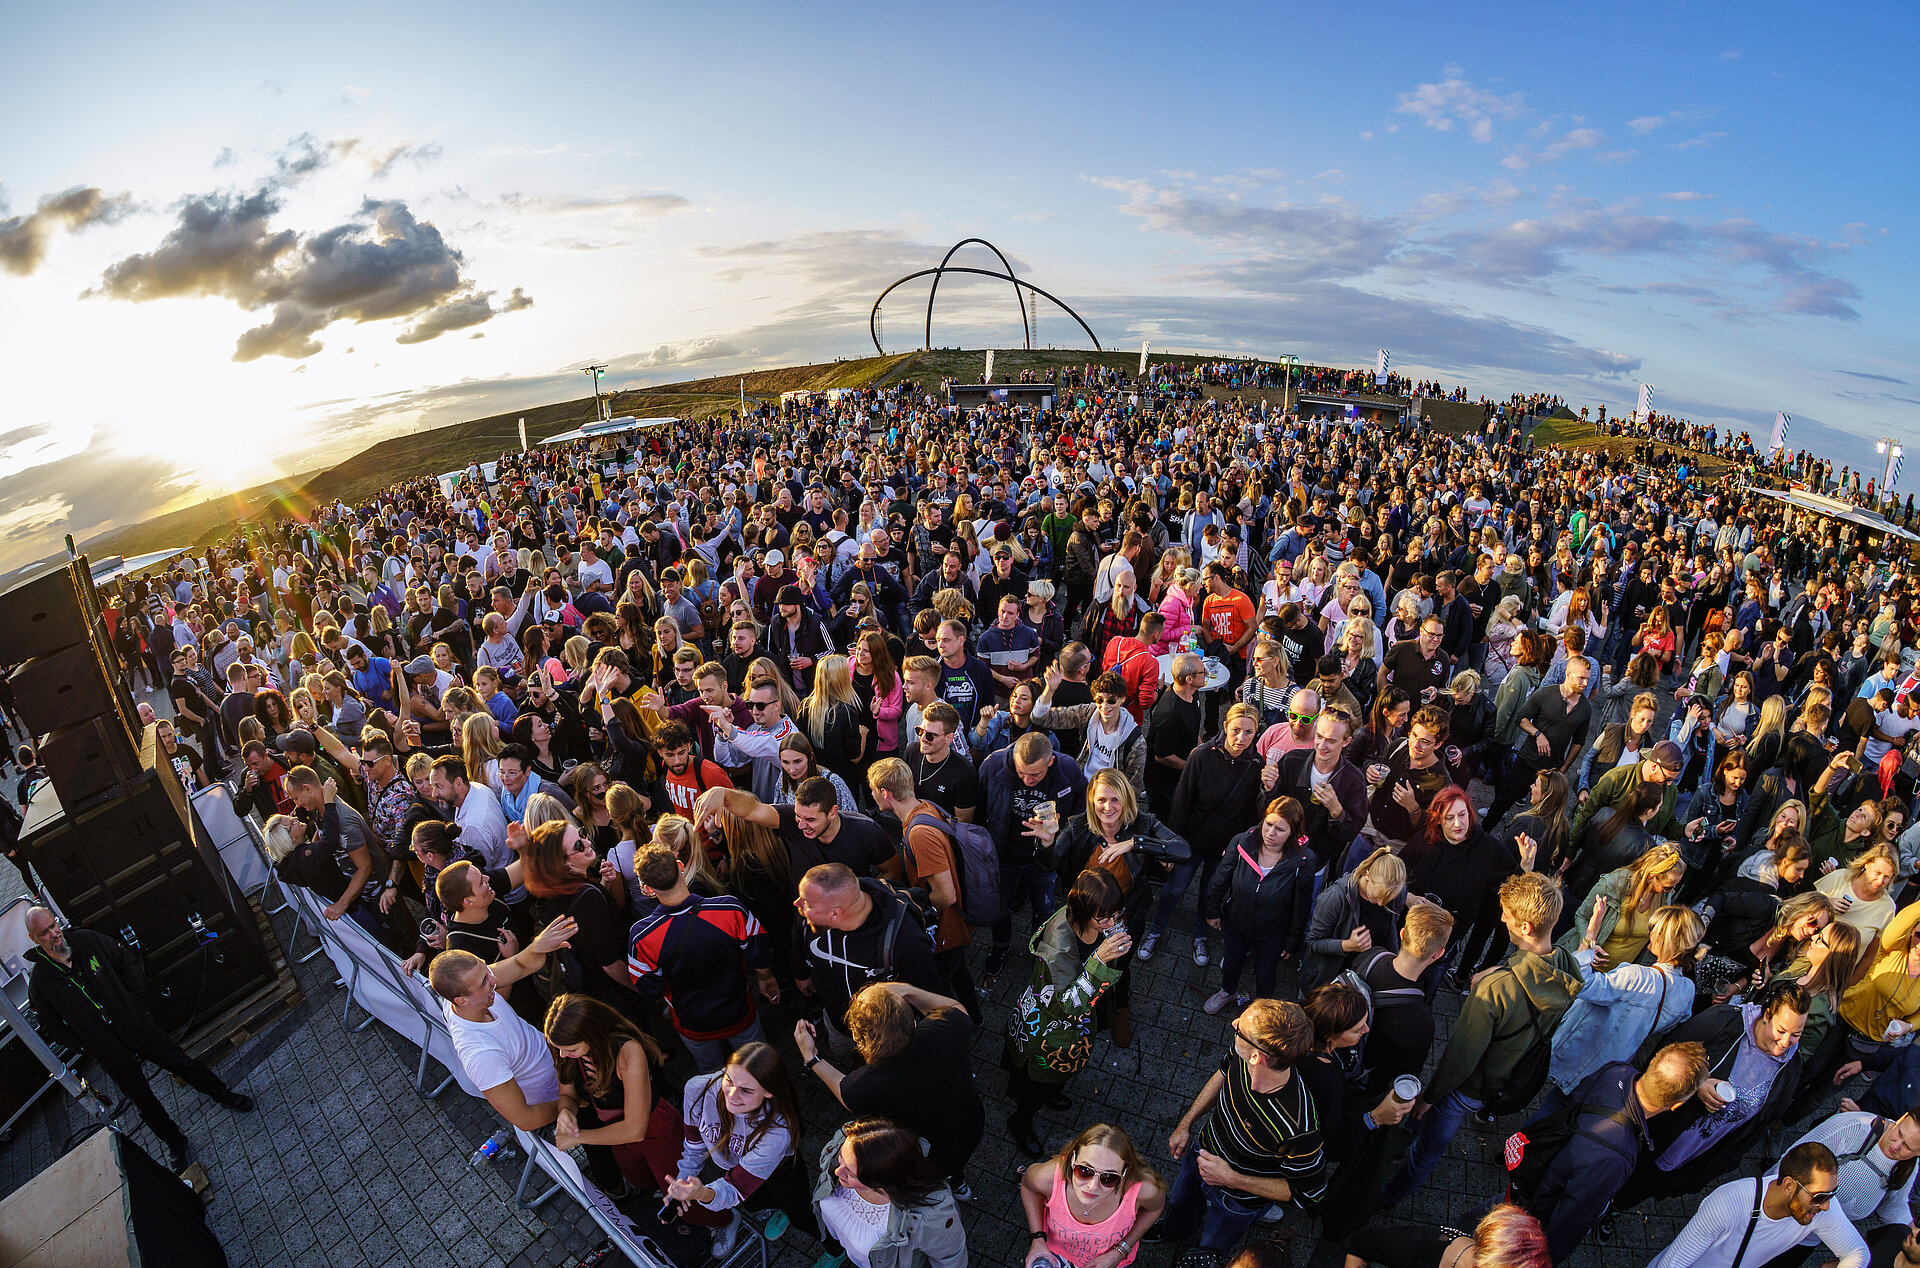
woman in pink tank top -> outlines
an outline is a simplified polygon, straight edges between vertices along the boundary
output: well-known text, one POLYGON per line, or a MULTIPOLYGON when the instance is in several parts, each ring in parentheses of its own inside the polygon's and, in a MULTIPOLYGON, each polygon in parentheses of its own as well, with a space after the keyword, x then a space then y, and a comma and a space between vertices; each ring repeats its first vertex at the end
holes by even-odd
POLYGON ((1058 1156, 1027 1168, 1020 1190, 1031 1236, 1023 1262, 1030 1268, 1045 1254, 1072 1268, 1122 1268, 1134 1261, 1141 1236, 1159 1219, 1166 1202, 1166 1185, 1143 1161, 1128 1136, 1116 1126, 1097 1124, 1084 1130, 1058 1156))

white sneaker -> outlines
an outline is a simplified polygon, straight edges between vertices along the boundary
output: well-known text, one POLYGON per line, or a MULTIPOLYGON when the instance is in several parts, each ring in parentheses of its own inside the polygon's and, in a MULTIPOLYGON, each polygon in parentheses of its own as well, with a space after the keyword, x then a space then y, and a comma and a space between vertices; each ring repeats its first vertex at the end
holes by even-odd
POLYGON ((736 1208, 729 1223, 715 1233, 711 1247, 711 1256, 717 1260, 725 1260, 735 1249, 745 1223, 741 1212, 736 1208))
POLYGON ((1286 1213, 1285 1207, 1279 1203, 1271 1203, 1261 1215, 1257 1221, 1261 1223, 1274 1223, 1282 1221, 1285 1217, 1286 1213))
POLYGON ((1151 959, 1158 939, 1158 934, 1150 931, 1143 938, 1136 950, 1136 958, 1140 961, 1144 962, 1151 959))
POLYGON ((1211 1015, 1219 1013, 1233 997, 1228 991, 1222 989, 1215 992, 1206 1000, 1202 1010, 1211 1015))
POLYGON ((1198 966, 1206 966, 1209 962, 1206 939, 1197 937, 1194 942, 1192 961, 1198 966))

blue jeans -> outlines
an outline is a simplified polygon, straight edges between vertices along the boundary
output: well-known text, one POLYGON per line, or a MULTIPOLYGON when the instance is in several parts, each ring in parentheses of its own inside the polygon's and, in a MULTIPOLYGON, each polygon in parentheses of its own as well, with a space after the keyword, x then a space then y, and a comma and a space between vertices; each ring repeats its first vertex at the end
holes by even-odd
POLYGON ((1199 1136, 1197 1130, 1191 1137, 1168 1196, 1164 1224, 1166 1237, 1170 1240, 1185 1238, 1198 1223, 1200 1231, 1197 1246, 1225 1253, 1233 1248, 1269 1204, 1267 1200, 1206 1184, 1200 1177, 1198 1168, 1199 1136))
POLYGON ((992 925, 993 945, 1001 948, 1010 944, 1012 932, 1012 916, 1019 906, 1023 887, 1035 930, 1055 911, 1054 896, 1055 874, 1051 867, 1035 862, 1016 864, 1002 862, 1000 866, 1000 887, 1005 911, 992 925))
POLYGON ((760 1017, 758 1013, 746 1029, 734 1035, 716 1039, 696 1039, 682 1035, 682 1041, 693 1057, 699 1073, 708 1074, 721 1070, 732 1052, 748 1043, 766 1041, 760 1017))
MULTIPOLYGON (((1197 870, 1200 875, 1201 891, 1205 891, 1220 863, 1220 854, 1202 857, 1196 856, 1174 868, 1157 901, 1149 926, 1149 936, 1156 937, 1165 932, 1171 914, 1184 898, 1197 870)), ((1208 931, 1205 924, 1196 920, 1194 931, 1196 940, 1204 938, 1208 931)))
POLYGON ((1401 1165, 1387 1184, 1382 1194, 1382 1205, 1393 1207, 1421 1185, 1447 1153, 1453 1138, 1469 1116, 1483 1106, 1481 1101, 1455 1090, 1442 1102, 1431 1107, 1418 1122, 1418 1129, 1401 1165))

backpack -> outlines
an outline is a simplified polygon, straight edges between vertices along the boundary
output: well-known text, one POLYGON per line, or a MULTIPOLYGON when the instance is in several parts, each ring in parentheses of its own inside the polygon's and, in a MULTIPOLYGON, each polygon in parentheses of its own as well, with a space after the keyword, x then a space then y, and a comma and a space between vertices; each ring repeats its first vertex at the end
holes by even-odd
POLYGON ((949 819, 938 807, 923 801, 902 829, 903 840, 917 822, 940 830, 951 842, 950 855, 956 872, 955 887, 963 917, 969 925, 978 926, 991 924, 1003 914, 998 855, 991 836, 984 826, 949 819))
POLYGON ((876 981, 895 981, 896 965, 895 950, 903 929, 911 919, 927 939, 929 946, 937 945, 939 916, 925 890, 894 885, 884 880, 877 882, 899 900, 889 918, 879 947, 880 959, 876 981))
POLYGON ((1509 1137, 1504 1145, 1504 1160, 1508 1173, 1508 1200, 1524 1205, 1533 1196, 1551 1163, 1576 1135, 1584 1135, 1604 1144, 1632 1160, 1614 1141, 1580 1125, 1580 1118, 1588 1116, 1603 1116, 1605 1121, 1631 1126, 1634 1118, 1627 1109, 1611 1110, 1592 1104, 1569 1101, 1553 1114, 1529 1124, 1509 1137))
MULTIPOLYGON (((1357 968, 1345 968, 1333 980, 1352 988, 1367 1002, 1366 1016, 1370 1030, 1377 1010, 1402 1006, 1418 1001, 1424 1003, 1427 997, 1417 986, 1386 989, 1375 995, 1365 978, 1380 962, 1382 957, 1391 960, 1396 952, 1385 948, 1376 948, 1365 964, 1357 968)), ((1359 1069, 1366 1069, 1365 1046, 1367 1037, 1363 1035, 1356 1048, 1356 1063, 1359 1069)))
POLYGON ((1532 1102, 1546 1083, 1551 1060, 1550 1035, 1539 1028, 1540 1014, 1529 1006, 1525 1006, 1528 1016, 1523 1026, 1503 1035, 1493 1035, 1492 1042, 1497 1043, 1517 1037, 1523 1029, 1533 1031, 1531 1043, 1516 1063, 1502 1086, 1491 1093, 1485 1107, 1492 1114, 1496 1116, 1518 1112, 1532 1102))

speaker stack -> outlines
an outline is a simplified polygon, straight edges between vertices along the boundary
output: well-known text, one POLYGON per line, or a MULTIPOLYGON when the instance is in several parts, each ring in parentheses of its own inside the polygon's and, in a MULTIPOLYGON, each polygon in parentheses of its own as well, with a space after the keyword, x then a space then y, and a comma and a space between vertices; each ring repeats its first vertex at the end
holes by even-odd
POLYGON ((19 713, 34 736, 54 794, 36 793, 25 817, 18 853, 68 921, 121 940, 141 955, 148 973, 148 1004, 158 1021, 193 1051, 206 1051, 281 1006, 291 987, 279 982, 280 957, 268 926, 230 878, 210 836, 199 824, 171 763, 156 756, 152 734, 143 734, 119 657, 107 634, 84 556, 31 576, 0 597, 0 663, 16 663, 10 679, 19 713))

